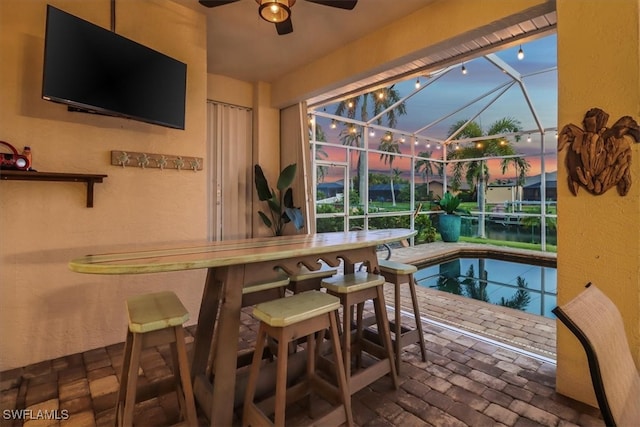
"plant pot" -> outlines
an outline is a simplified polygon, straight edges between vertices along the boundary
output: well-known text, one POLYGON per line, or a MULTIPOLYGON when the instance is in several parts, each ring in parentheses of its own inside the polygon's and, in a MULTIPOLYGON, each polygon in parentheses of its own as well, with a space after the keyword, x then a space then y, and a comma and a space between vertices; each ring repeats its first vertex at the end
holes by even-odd
POLYGON ((459 240, 461 225, 461 217, 457 215, 449 214, 439 215, 439 229, 443 242, 456 242, 459 240))

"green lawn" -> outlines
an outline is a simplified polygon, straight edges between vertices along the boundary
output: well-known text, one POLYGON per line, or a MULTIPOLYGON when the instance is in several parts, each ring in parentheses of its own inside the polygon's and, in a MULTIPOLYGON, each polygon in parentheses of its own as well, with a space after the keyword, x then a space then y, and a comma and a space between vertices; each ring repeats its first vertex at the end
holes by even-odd
MULTIPOLYGON (((522 249, 534 250, 541 251, 542 249, 541 244, 528 243, 508 241, 487 239, 487 238, 474 237, 470 237, 460 236, 460 241, 469 243, 490 244, 500 246, 522 249)), ((556 253, 557 251, 557 246, 548 244, 546 246, 546 251, 556 253)), ((437 236, 439 237, 439 233, 437 236)))

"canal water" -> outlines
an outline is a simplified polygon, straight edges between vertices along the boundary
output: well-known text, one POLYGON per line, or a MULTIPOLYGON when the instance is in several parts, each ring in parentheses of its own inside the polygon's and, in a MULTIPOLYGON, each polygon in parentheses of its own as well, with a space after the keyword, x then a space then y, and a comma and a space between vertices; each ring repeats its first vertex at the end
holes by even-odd
MULTIPOLYGON (((486 238, 490 239, 519 242, 539 244, 541 240, 540 227, 526 227, 512 224, 504 225, 487 221, 485 229, 486 238)), ((472 221, 463 216, 461 231, 461 236, 473 237, 478 235, 478 230, 477 221, 472 221)), ((555 229, 551 230, 547 230, 546 237, 546 243, 552 245, 557 245, 557 234, 555 229)))
POLYGON ((422 267, 418 266, 418 270, 414 277, 419 285, 520 310, 550 318, 555 318, 551 311, 556 305, 557 283, 557 273, 556 268, 485 258, 461 258, 437 265, 422 267))

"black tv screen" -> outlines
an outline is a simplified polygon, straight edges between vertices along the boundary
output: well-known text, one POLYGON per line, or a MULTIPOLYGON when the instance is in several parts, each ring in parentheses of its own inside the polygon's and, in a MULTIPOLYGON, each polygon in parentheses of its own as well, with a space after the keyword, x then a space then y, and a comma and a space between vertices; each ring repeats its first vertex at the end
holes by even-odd
POLYGON ((42 97, 47 100, 67 104, 71 109, 128 118, 178 129, 185 129, 186 64, 89 22, 48 5, 47 10, 42 97))

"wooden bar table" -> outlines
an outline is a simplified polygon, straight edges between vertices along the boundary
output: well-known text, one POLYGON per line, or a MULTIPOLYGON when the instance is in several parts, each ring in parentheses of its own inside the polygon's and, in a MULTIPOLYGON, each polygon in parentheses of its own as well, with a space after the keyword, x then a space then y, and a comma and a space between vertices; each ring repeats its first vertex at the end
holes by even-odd
POLYGON ((192 367, 196 400, 206 414, 212 425, 228 426, 232 424, 236 378, 236 371, 242 292, 242 287, 253 282, 276 279, 281 270, 293 275, 303 265, 312 271, 321 268, 320 259, 332 267, 338 267, 343 260, 344 273, 353 273, 355 264, 367 262, 373 272, 378 268, 376 247, 383 244, 408 239, 416 233, 406 229, 386 229, 380 230, 324 233, 309 235, 299 235, 189 244, 151 248, 127 252, 90 255, 70 261, 69 269, 80 273, 116 275, 157 273, 197 269, 208 269, 196 329, 192 367), (211 351, 215 376, 212 383, 206 370, 211 351), (218 343, 225 343, 211 350, 212 340, 217 321, 218 343))

